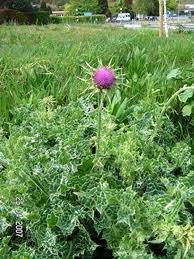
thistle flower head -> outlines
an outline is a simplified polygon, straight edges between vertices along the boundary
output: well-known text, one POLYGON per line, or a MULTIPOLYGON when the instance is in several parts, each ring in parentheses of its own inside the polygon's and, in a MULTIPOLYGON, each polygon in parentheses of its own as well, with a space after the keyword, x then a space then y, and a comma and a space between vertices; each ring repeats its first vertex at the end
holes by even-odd
POLYGON ((93 79, 97 87, 101 89, 108 89, 112 87, 116 79, 115 76, 113 72, 110 68, 106 67, 103 67, 99 68, 95 71, 93 75, 93 79))

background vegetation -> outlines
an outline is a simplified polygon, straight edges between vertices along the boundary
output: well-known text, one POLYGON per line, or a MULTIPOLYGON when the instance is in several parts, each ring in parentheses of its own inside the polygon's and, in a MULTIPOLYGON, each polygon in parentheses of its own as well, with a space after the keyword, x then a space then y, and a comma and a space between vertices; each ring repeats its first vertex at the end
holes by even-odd
MULTIPOLYGON (((83 15, 83 11, 90 11, 96 14, 103 14, 108 15, 114 14, 120 12, 120 8, 124 12, 138 12, 149 15, 158 15, 158 0, 149 0, 151 1, 143 0, 102 0, 71 0, 36 0, 32 1, 20 0, 0 0, 0 8, 8 8, 13 9, 24 12, 28 11, 28 12, 33 10, 33 8, 37 8, 41 7, 42 12, 50 8, 55 9, 59 9, 63 10, 65 6, 66 13, 75 14, 75 11, 78 10, 77 12, 83 15), (32 5, 33 2, 33 7, 32 5)), ((169 10, 177 10, 177 0, 168 0, 167 2, 169 10)))
MULTIPOLYGON (((152 13, 155 15, 159 14, 158 13, 158 7, 157 9, 158 4, 158 0, 149 0, 151 1, 143 0, 97 0, 89 0, 91 1, 84 0, 80 1, 76 0, 43 0, 50 4, 54 7, 55 5, 58 9, 59 8, 63 9, 63 6, 68 9, 69 6, 77 4, 77 8, 78 8, 81 2, 85 4, 93 6, 97 3, 98 7, 98 12, 100 8, 100 13, 106 14, 107 12, 107 4, 109 11, 113 14, 117 14, 120 10, 121 7, 123 11, 137 11, 141 13, 146 13, 147 15, 152 13)), ((177 8, 178 1, 174 0, 167 0, 168 8, 171 10, 176 10, 177 8)), ((181 3, 182 4, 190 3, 194 3, 194 1, 192 0, 182 0, 181 3)), ((40 3, 41 1, 42 0, 37 0, 33 2, 36 3, 40 3)), ((96 10, 91 9, 94 11, 96 10)))
MULTIPOLYGON (((36 12, 42 11, 47 12, 47 16, 54 10, 64 10, 66 15, 76 15, 76 16, 85 14, 83 13, 88 11, 94 14, 103 14, 108 17, 119 13, 120 12, 130 12, 132 17, 136 14, 152 15, 157 16, 159 15, 159 1, 157 0, 121 0, 85 0, 38 0, 31 1, 27 0, 0 0, 0 18, 2 21, 2 10, 8 9, 17 11, 16 17, 21 16, 26 16, 24 20, 23 18, 18 22, 23 24, 25 19, 29 23, 33 23, 34 17, 36 12), (20 14, 17 12, 21 12, 20 14)), ((167 6, 168 10, 176 11, 178 6, 178 1, 174 0, 167 0, 167 6)), ((45 12, 45 16, 43 20, 48 20, 45 12)), ((13 12, 14 11, 9 11, 9 17, 13 12)), ((42 14, 38 16, 44 16, 42 14)), ((183 0, 181 3, 184 4, 183 0)), ((8 12, 8 10, 5 11, 8 12)))

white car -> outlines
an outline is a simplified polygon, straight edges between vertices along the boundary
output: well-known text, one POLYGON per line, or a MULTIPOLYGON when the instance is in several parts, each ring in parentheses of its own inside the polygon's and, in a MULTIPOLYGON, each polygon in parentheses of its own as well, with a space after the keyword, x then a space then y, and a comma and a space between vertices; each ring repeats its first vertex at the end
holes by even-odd
POLYGON ((131 18, 130 13, 119 13, 116 19, 117 22, 127 22, 131 21, 131 18))

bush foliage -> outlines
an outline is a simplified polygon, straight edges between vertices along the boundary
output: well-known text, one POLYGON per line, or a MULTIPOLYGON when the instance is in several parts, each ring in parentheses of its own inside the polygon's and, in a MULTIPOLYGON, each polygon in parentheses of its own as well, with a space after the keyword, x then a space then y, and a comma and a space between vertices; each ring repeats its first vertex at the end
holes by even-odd
POLYGON ((40 11, 34 12, 36 11, 30 12, 22 12, 11 9, 0 9, 0 23, 9 23, 14 22, 18 24, 40 24, 38 25, 48 24, 50 21, 49 12, 45 11, 40 11))
POLYGON ((22 12, 11 9, 0 9, 0 24, 5 23, 16 22, 20 24, 24 24, 27 23, 27 18, 23 12, 22 14, 22 12))
POLYGON ((42 25, 51 23, 55 24, 64 23, 100 23, 105 22, 107 16, 103 15, 92 15, 91 17, 81 16, 73 16, 57 17, 50 15, 48 11, 44 11, 30 12, 23 13, 15 10, 9 9, 0 9, 0 24, 14 22, 18 24, 35 24, 42 25))
POLYGON ((92 15, 91 17, 83 16, 70 16, 60 17, 50 16, 50 23, 56 24, 63 23, 67 23, 71 24, 76 23, 101 23, 105 22, 106 18, 106 16, 104 15, 92 15))

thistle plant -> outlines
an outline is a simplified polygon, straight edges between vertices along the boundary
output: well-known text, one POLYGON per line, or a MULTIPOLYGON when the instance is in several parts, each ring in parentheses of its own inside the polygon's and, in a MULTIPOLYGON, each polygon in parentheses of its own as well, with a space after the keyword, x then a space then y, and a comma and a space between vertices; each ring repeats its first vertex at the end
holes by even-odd
POLYGON ((104 89, 108 89, 112 87, 116 79, 114 74, 112 70, 110 68, 106 67, 102 67, 102 68, 97 69, 94 74, 93 77, 95 84, 100 90, 104 89))
POLYGON ((93 79, 96 87, 99 89, 98 94, 98 114, 97 133, 97 141, 96 160, 98 160, 99 159, 100 149, 101 131, 102 121, 103 98, 103 90, 111 89, 114 84, 116 79, 114 73, 110 68, 106 67, 101 67, 96 70, 93 75, 93 79))
POLYGON ((90 80, 81 78, 79 76, 79 79, 83 81, 87 84, 89 85, 89 87, 85 89, 85 91, 80 94, 80 96, 84 96, 87 92, 91 92, 88 96, 94 96, 96 93, 98 96, 98 112, 97 127, 96 148, 96 153, 95 160, 98 164, 100 154, 101 138, 102 118, 103 102, 106 95, 107 97, 107 91, 109 91, 114 86, 116 81, 122 81, 120 80, 124 78, 122 73, 118 73, 119 68, 114 69, 111 67, 115 67, 111 59, 107 66, 103 65, 101 60, 98 60, 99 65, 97 69, 93 67, 89 64, 86 61, 86 66, 82 66, 82 68, 86 70, 86 72, 92 80, 92 86, 90 80), (117 72, 117 76, 116 78, 116 74, 117 72))

